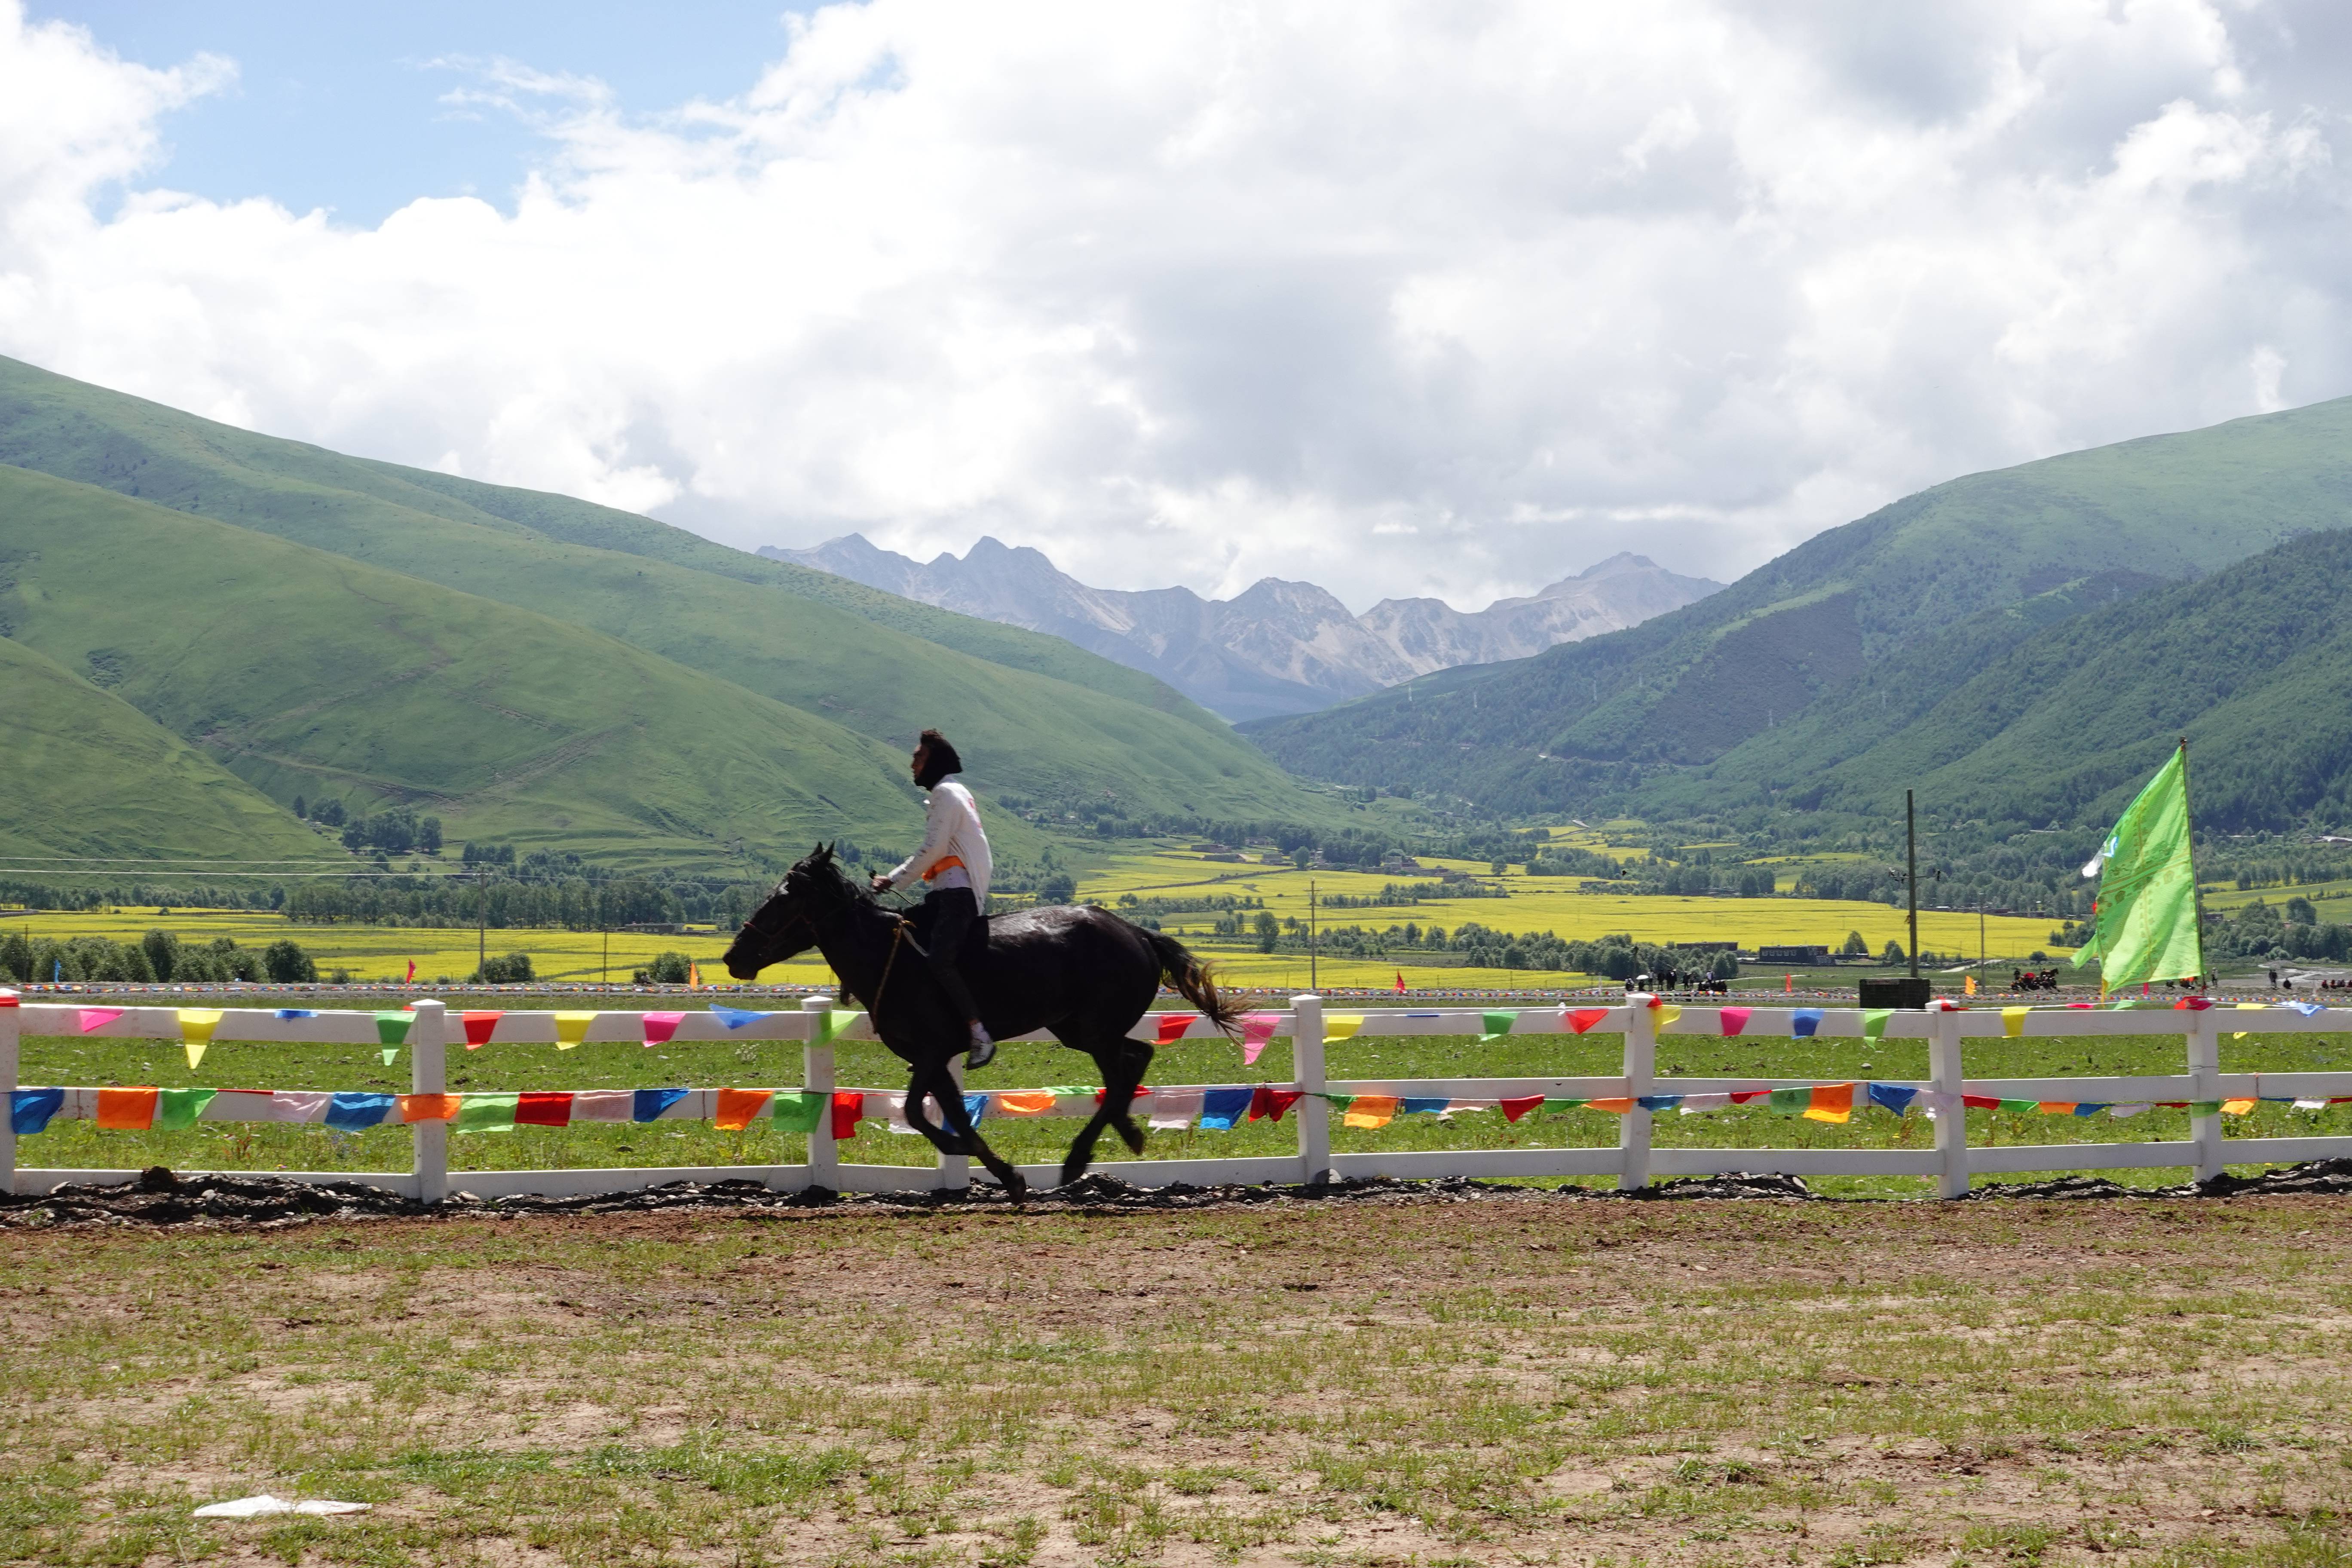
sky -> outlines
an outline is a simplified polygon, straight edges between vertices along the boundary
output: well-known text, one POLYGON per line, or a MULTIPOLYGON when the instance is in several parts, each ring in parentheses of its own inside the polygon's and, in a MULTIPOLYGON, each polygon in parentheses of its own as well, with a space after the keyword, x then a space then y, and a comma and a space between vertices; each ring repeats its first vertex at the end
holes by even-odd
POLYGON ((1356 608, 1395 595, 1479 606, 1631 549, 1679 572, 1730 580, 1813 533, 1955 475, 2350 394, 2352 7, 2299 0, 1348 0, 1157 5, 887 0, 859 5, 427 3, 373 7, 129 0, 0 0, 0 353, 275 436, 637 510, 736 545, 806 545, 851 531, 923 559, 992 533, 1100 586, 1235 593, 1265 574, 1322 583, 1356 608))

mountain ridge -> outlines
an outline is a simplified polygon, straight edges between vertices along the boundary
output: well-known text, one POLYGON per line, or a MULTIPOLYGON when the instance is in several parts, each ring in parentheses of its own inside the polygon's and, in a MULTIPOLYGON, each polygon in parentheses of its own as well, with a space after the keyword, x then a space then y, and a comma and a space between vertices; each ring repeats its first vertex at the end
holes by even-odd
POLYGON ((946 721, 991 789, 1066 811, 1116 798, 1137 815, 1314 822, 1329 809, 1172 687, 1053 638, 900 599, 820 573, 730 550, 647 519, 567 498, 407 469, 237 429, 0 358, 0 462, 399 573, 418 584, 480 596, 605 633, 677 666, 898 751, 921 728, 946 721))
POLYGON ((1441 791, 1499 810, 1579 810, 1641 772, 1706 765, 1843 687, 1871 663, 1968 619, 2069 584, 2125 573, 2173 581, 2195 579, 2303 533, 2352 525, 2352 397, 2172 435, 2155 436, 1947 481, 1809 540, 1710 597, 1622 631, 1556 647, 1528 659, 1451 672, 1316 714, 1247 723, 1243 731, 1300 776, 1441 791))
POLYGON ((902 596, 1056 635, 1088 650, 1152 674, 1231 720, 1310 711, 1444 668, 1525 656, 1566 640, 1627 626, 1703 597, 1722 585, 1666 572, 1645 558, 1624 552, 1528 595, 1497 601, 1481 612, 1462 612, 1433 598, 1384 599, 1360 617, 1317 584, 1266 577, 1229 600, 1205 600, 1188 588, 1112 590, 1093 588, 1063 573, 1041 552, 983 536, 961 558, 945 552, 922 563, 851 533, 803 551, 762 546, 764 558, 828 572, 902 596))

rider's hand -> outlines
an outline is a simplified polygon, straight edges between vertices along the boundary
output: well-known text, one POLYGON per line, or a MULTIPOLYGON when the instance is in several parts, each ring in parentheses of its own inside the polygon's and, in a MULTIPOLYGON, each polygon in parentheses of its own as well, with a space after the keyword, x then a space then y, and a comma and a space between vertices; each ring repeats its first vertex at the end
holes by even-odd
POLYGON ((870 882, 871 890, 877 893, 887 889, 891 886, 890 879, 883 874, 876 873, 871 876, 870 882))

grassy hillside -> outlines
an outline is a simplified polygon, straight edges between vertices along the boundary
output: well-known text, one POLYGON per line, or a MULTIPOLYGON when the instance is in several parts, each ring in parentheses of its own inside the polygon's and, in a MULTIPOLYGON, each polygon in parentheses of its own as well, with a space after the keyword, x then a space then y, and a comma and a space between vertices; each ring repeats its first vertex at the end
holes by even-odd
POLYGON ((1912 785, 1941 813, 1978 822, 1990 834, 2051 824, 2105 826, 2160 763, 2177 737, 2189 738, 2194 805, 2200 826, 2232 832, 2352 823, 2352 742, 2342 716, 2352 710, 2352 532, 2335 531, 2294 540, 2200 581, 2108 602, 1998 647, 1989 629, 1891 658, 1801 721, 1739 747, 1700 778, 1654 789, 1650 799, 1723 811, 1779 795, 1788 805, 1865 816, 1899 812, 1902 788, 1912 785), (1971 641, 1987 656, 1978 661, 1950 657, 1971 641))
POLYGON ((832 722, 674 664, 597 632, 265 535, 20 469, 0 468, 0 548, 8 551, 16 580, 0 603, 13 638, 69 671, 105 672, 116 695, 275 799, 334 797, 364 813, 399 802, 443 816, 448 835, 566 847, 637 864, 743 866, 725 849, 733 838, 772 858, 824 835, 904 843, 919 829, 919 807, 895 750, 832 722))
MULTIPOLYGON (((30 868, 49 857, 205 857, 252 861, 322 858, 321 840, 275 803, 128 704, 24 645, 0 637, 0 689, 7 692, 5 764, 0 764, 0 850, 30 868)), ((0 581, 13 575, 14 561, 0 566, 0 581)))
POLYGON ((265 532, 596 629, 899 749, 929 723, 949 729, 970 762, 975 785, 1060 804, 1116 798, 1139 812, 1312 820, 1323 808, 1215 719, 1151 679, 1055 640, 916 605, 819 574, 745 554, 611 509, 369 463, 235 429, 0 360, 0 460, 265 532))
POLYGON ((1555 648, 1530 659, 1467 670, 1316 714, 1245 726, 1269 754, 1306 775, 1441 790, 1503 807, 1575 807, 1594 790, 1626 780, 1625 763, 1704 763, 1781 722, 1876 662, 1968 619, 2072 583, 2127 574, 2178 580, 2210 572, 2300 534, 2352 522, 2352 398, 2179 435, 2158 437, 1953 480, 1815 538, 1708 599, 1634 628, 1555 648))

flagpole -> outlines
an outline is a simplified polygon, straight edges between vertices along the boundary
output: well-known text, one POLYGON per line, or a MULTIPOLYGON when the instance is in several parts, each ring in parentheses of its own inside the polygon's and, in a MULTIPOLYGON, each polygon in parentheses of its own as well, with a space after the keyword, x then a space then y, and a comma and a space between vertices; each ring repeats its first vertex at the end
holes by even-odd
MULTIPOLYGON (((2207 964, 2203 948, 2203 915, 2200 886, 2194 868, 2194 844, 2193 814, 2189 818, 2189 847, 2193 912, 2198 956, 2198 987, 2201 990, 2205 987, 2207 964)), ((2183 801, 2185 808, 2189 796, 2188 763, 2188 742, 2185 734, 2179 738, 2179 748, 2181 763, 2183 801)))

